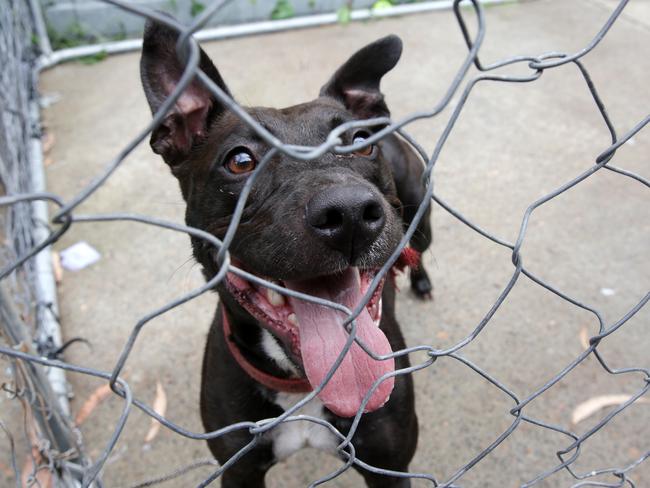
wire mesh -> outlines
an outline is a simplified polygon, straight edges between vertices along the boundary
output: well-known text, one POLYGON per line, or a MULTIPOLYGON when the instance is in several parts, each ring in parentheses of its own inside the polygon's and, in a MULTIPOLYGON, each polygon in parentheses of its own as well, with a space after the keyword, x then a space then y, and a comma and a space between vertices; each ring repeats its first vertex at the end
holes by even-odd
MULTIPOLYGON (((14 471, 16 486, 29 486, 38 485, 47 479, 66 483, 72 479, 67 471, 58 469, 56 465, 63 459, 77 463, 82 451, 77 434, 68 418, 66 407, 53 392, 52 378, 45 369, 28 362, 19 362, 5 356, 9 361, 3 375, 1 388, 5 396, 0 424, 10 445, 8 462, 14 471), (18 475, 16 452, 18 446, 25 447, 29 453, 26 464, 22 465, 22 477, 18 475), (18 425, 22 427, 16 436, 8 426, 18 425), (11 400, 18 404, 19 408, 9 408, 11 400)), ((33 114, 39 101, 36 89, 37 73, 34 68, 39 52, 39 43, 33 12, 27 2, 11 1, 0 10, 0 62, 3 67, 0 73, 0 192, 5 195, 27 194, 34 190, 36 177, 33 171, 33 141, 41 139, 41 129, 33 114)), ((38 285, 38 268, 34 260, 26 260, 12 273, 4 276, 0 284, 0 344, 7 344, 16 350, 56 358, 56 345, 51 334, 41 327, 44 316, 57 318, 53 303, 43 301, 38 285)), ((3 264, 21 262, 21 256, 30 255, 30 251, 38 241, 38 235, 50 234, 49 223, 39 218, 33 203, 26 199, 13 205, 3 206, 0 216, 2 239, 0 258, 3 264)))
MULTIPOLYGON (((631 473, 650 456, 650 449, 626 465, 607 467, 586 473, 579 473, 574 466, 584 443, 650 390, 650 371, 641 367, 613 369, 597 349, 601 343, 624 326, 650 299, 650 292, 618 320, 607 324, 601 312, 546 282, 525 267, 521 250, 526 237, 531 215, 540 207, 600 171, 610 171, 650 188, 650 182, 642 176, 610 164, 619 148, 648 124, 650 114, 619 136, 581 59, 601 42, 629 1, 621 1, 595 36, 584 48, 574 53, 552 52, 534 56, 516 56, 485 65, 478 56, 485 36, 485 15, 478 0, 471 1, 472 8, 465 10, 455 1, 454 13, 468 49, 468 53, 447 91, 435 106, 396 121, 385 118, 353 121, 337 126, 320 146, 306 147, 285 144, 259 124, 198 68, 199 47, 192 37, 227 1, 215 1, 188 25, 182 25, 170 18, 138 6, 118 0, 104 0, 128 11, 157 21, 180 32, 178 51, 185 60, 185 70, 179 83, 144 130, 124 147, 99 176, 70 201, 64 201, 54 194, 26 193, 19 187, 0 199, 0 205, 15 208, 35 200, 47 200, 59 207, 51 223, 58 226, 45 241, 22 248, 19 257, 10 257, 0 274, 0 279, 15 277, 39 251, 58 239, 70 226, 80 222, 132 221, 188 234, 213 247, 220 267, 218 272, 202 286, 141 318, 133 328, 113 370, 104 371, 37 356, 0 345, 0 353, 17 360, 54 367, 107 380, 114 394, 123 399, 122 413, 106 446, 91 466, 76 467, 82 478, 82 486, 90 486, 97 478, 118 439, 133 408, 138 408, 177 434, 191 439, 208 440, 240 431, 250 433, 250 442, 198 486, 207 486, 261 442, 265 434, 288 422, 310 422, 322 425, 340 439, 339 452, 346 461, 340 468, 309 485, 316 486, 336 477, 354 465, 369 471, 394 477, 427 479, 433 486, 457 487, 463 476, 485 458, 523 424, 565 435, 568 445, 557 453, 558 463, 520 486, 533 486, 565 469, 575 480, 574 486, 635 486, 631 473), (257 422, 242 422, 211 432, 193 432, 157 414, 151 406, 133 397, 128 382, 119 376, 143 328, 154 318, 212 289, 225 278, 227 272, 282 294, 343 311, 347 316, 348 340, 322 384, 278 417, 257 422), (397 248, 378 272, 361 302, 352 311, 336 303, 292 291, 248 273, 232 264, 229 251, 253 184, 264 173, 267 163, 280 152, 302 161, 316 160, 325 153, 348 154, 373 144, 392 133, 399 133, 427 163, 423 178, 426 194, 397 248), (527 206, 515 242, 507 242, 472 222, 437 195, 434 189, 436 163, 474 88, 481 82, 510 83, 533 83, 546 71, 570 64, 578 70, 611 137, 590 168, 527 206), (161 121, 194 77, 198 78, 224 106, 247 124, 271 147, 248 179, 240 195, 223 240, 202 230, 145 216, 127 214, 79 215, 75 209, 100 188, 131 152, 161 121), (490 309, 468 335, 449 348, 439 349, 429 345, 417 345, 382 356, 376 354, 356 336, 356 319, 406 246, 431 202, 435 202, 461 222, 492 242, 511 250, 512 276, 490 309), (410 374, 429 367, 441 356, 453 359, 489 382, 512 400, 511 423, 496 439, 445 480, 438 479, 433 473, 396 472, 369 465, 355 456, 353 438, 365 407, 377 387, 391 376, 410 374), (484 330, 522 276, 570 304, 592 314, 599 324, 598 333, 589 339, 589 347, 527 397, 521 398, 512 389, 463 356, 461 351, 484 330), (639 374, 639 390, 581 435, 560 426, 547 423, 526 414, 526 407, 591 356, 595 357, 605 372, 612 375, 639 374), (380 360, 425 352, 426 360, 382 376, 367 393, 346 436, 325 420, 300 414, 300 409, 320 392, 342 362, 354 341, 373 358, 380 360), (454 95, 459 97, 430 156, 404 129, 414 121, 438 116, 450 103, 454 95), (363 142, 344 146, 340 136, 349 129, 384 126, 363 142), (520 64, 530 70, 528 74, 519 76, 499 74, 497 69, 520 64), (476 18, 476 34, 472 36, 466 20, 470 9, 476 18), (481 73, 468 80, 472 65, 481 73), (601 481, 603 475, 609 475, 610 481, 601 481)), ((66 466, 66 459, 53 457, 60 466, 66 466)))
MULTIPOLYGON (((23 2, 12 2, 9 8, 3 8, 0 14, 0 25, 4 26, 0 34, 0 58, 4 67, 0 72, 0 181, 2 185, 1 191, 8 195, 29 192, 32 187, 29 157, 28 151, 30 139, 39 128, 33 127, 29 116, 30 108, 30 101, 34 99, 33 66, 38 53, 32 47, 32 37, 34 33, 31 21, 31 12, 23 2)), ((31 206, 26 202, 6 207, 0 215, 0 223, 3 240, 0 250, 0 259, 5 263, 10 263, 33 247, 32 230, 37 224, 33 218, 31 206)), ((32 311, 33 292, 29 284, 34 282, 34 267, 32 262, 28 262, 16 273, 12 273, 5 282, 5 286, 9 287, 21 313, 33 327, 34 323, 32 311)))

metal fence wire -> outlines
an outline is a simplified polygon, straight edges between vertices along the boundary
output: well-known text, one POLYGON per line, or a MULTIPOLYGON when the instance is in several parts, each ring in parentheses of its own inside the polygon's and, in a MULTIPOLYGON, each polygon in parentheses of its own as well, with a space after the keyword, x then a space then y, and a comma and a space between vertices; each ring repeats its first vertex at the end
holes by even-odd
MULTIPOLYGON (((34 33, 29 10, 25 4, 17 3, 15 9, 3 8, 0 12, 0 59, 2 63, 0 78, 0 173, 1 191, 6 194, 16 194, 27 192, 32 188, 29 167, 29 145, 33 130, 29 114, 31 101, 35 95, 33 65, 37 52, 32 48, 31 39, 34 33)), ((32 230, 35 226, 30 205, 26 203, 20 203, 7 208, 0 215, 0 231, 5 242, 0 248, 0 258, 5 264, 13 261, 32 247, 32 230)), ((34 282, 34 262, 28 261, 15 273, 8 275, 4 285, 12 290, 17 307, 32 325, 34 321, 29 317, 32 292, 29 288, 29 284, 34 282)))
MULTIPOLYGON (((437 105, 397 121, 381 118, 348 122, 333 129, 325 142, 315 148, 284 144, 253 119, 198 68, 199 54, 197 42, 192 37, 228 0, 215 1, 188 25, 182 25, 170 18, 133 4, 118 0, 103 0, 137 15, 156 20, 180 32, 178 52, 186 67, 179 84, 145 129, 124 147, 97 178, 69 202, 51 193, 25 193, 23 186, 9 186, 3 173, 6 195, 0 198, 0 206, 17 209, 26 202, 48 201, 58 207, 49 237, 9 259, 0 272, 0 279, 10 280, 29 269, 30 261, 77 222, 131 221, 185 233, 203 240, 217 251, 220 267, 219 272, 203 286, 141 318, 133 328, 113 370, 103 371, 25 352, 16 347, 0 346, 0 352, 17 364, 44 365, 107 380, 114 394, 123 399, 123 408, 109 441, 95 461, 89 464, 79 463, 50 448, 49 459, 55 469, 80 473, 81 486, 102 485, 98 476, 117 441, 133 408, 138 408, 179 435, 198 440, 227 436, 236 430, 250 433, 250 442, 227 462, 220 466, 198 486, 207 486, 258 444, 264 435, 286 422, 314 422, 324 426, 340 439, 338 449, 345 462, 340 468, 310 485, 316 486, 336 477, 354 465, 373 472, 397 477, 420 478, 440 487, 458 487, 463 476, 486 457, 522 424, 566 435, 566 447, 557 452, 558 463, 520 486, 533 486, 564 469, 576 480, 574 486, 636 486, 631 476, 635 468, 650 456, 650 449, 627 465, 607 467, 586 473, 577 472, 573 466, 580 455, 582 446, 597 432, 646 393, 650 387, 650 370, 642 368, 613 369, 599 352, 598 346, 627 323, 650 299, 650 292, 616 322, 606 323, 601 313, 542 280, 525 267, 521 251, 532 212, 599 171, 610 171, 650 188, 650 181, 611 163, 619 147, 649 124, 650 114, 619 137, 581 59, 601 42, 629 1, 622 0, 589 44, 576 53, 552 52, 534 56, 519 56, 484 65, 478 54, 485 35, 484 12, 478 0, 471 0, 471 9, 463 9, 456 0, 453 10, 468 49, 468 53, 447 91, 437 105), (191 432, 159 415, 148 405, 133 397, 129 384, 120 374, 143 328, 154 318, 214 288, 229 272, 280 293, 343 311, 347 314, 348 340, 326 378, 314 391, 276 418, 257 422, 241 422, 213 432, 191 432), (347 154, 372 144, 395 131, 407 140, 427 164, 422 183, 426 186, 426 195, 399 245, 374 279, 363 300, 353 311, 337 304, 289 290, 245 272, 231 264, 229 249, 253 184, 265 171, 266 165, 279 151, 301 161, 313 161, 328 152, 347 154), (481 82, 510 83, 530 83, 540 78, 544 72, 571 63, 578 70, 611 136, 591 167, 527 207, 515 242, 507 242, 474 224, 436 195, 434 188, 436 162, 474 87, 481 82), (253 129, 271 147, 244 186, 223 241, 199 229, 144 216, 128 214, 79 215, 74 210, 101 187, 131 152, 156 127, 194 77, 198 77, 217 99, 253 129), (417 345, 383 356, 376 355, 357 338, 355 320, 414 233, 417 225, 432 201, 482 236, 512 251, 512 276, 496 301, 469 335, 448 349, 437 349, 430 345, 417 345), (430 473, 394 472, 369 465, 356 457, 352 439, 366 404, 379 384, 391 376, 411 374, 429 367, 440 357, 452 358, 482 377, 512 399, 512 422, 489 446, 479 452, 445 481, 430 473), (464 357, 461 351, 481 333, 522 276, 542 287, 574 306, 591 313, 599 323, 598 334, 591 337, 587 348, 531 395, 521 399, 506 385, 464 357), (640 373, 638 391, 581 435, 526 415, 526 406, 561 380, 590 356, 594 356, 605 372, 611 375, 640 373), (328 421, 300 414, 300 408, 315 397, 332 376, 354 341, 377 361, 424 351, 427 360, 382 376, 367 393, 347 435, 340 432, 328 421), (438 116, 458 92, 459 98, 430 156, 405 132, 405 127, 416 120, 438 116), (349 129, 386 125, 362 143, 343 145, 340 135, 349 129), (530 73, 520 76, 498 74, 499 68, 523 64, 530 73), (475 36, 471 35, 465 19, 472 10, 477 23, 475 36), (472 64, 481 73, 468 80, 472 64), (609 481, 602 481, 602 475, 609 475, 609 481)), ((13 106, 3 97, 3 122, 12 114, 13 106)), ((15 74, 3 70, 3 83, 15 74)), ((12 83, 22 83, 17 77, 12 83)))
MULTIPOLYGON (((34 153, 40 150, 41 131, 38 121, 37 71, 35 67, 39 52, 37 21, 34 10, 27 2, 11 0, 0 8, 0 132, 0 194, 10 196, 25 195, 41 184, 42 171, 35 171, 34 153)), ((68 485, 75 480, 69 472, 54 476, 56 465, 63 459, 79 463, 83 456, 83 447, 69 417, 65 380, 60 370, 43 368, 35 363, 12 360, 6 374, 11 381, 3 381, 0 390, 8 397, 0 401, 0 429, 10 444, 10 459, 5 461, 13 467, 17 486, 21 486, 21 479, 18 475, 16 450, 25 443, 29 446, 30 469, 23 469, 24 483, 30 486, 44 480, 44 474, 68 485), (19 417, 24 440, 14 435, 10 429, 19 417), (17 404, 15 409, 6 408, 14 399, 17 404)), ((57 320, 56 304, 44 299, 38 275, 42 270, 37 261, 50 260, 49 253, 43 252, 36 257, 30 250, 50 235, 51 229, 44 218, 46 202, 19 198, 20 202, 0 207, 0 258, 3 269, 0 284, 0 347, 4 343, 24 352, 46 357, 56 357, 58 338, 41 325, 48 320, 57 320), (35 256, 25 261, 24 256, 35 256)))

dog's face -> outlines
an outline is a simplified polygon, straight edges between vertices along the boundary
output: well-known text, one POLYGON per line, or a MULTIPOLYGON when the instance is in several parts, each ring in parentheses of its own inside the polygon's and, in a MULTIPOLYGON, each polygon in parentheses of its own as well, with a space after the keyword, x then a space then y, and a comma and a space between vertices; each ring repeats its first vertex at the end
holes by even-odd
MULTIPOLYGON (((279 153, 269 161, 253 187, 231 249, 231 255, 250 272, 278 280, 302 279, 332 274, 353 265, 364 269, 380 267, 395 247, 401 235, 401 225, 396 211, 388 202, 396 199, 393 180, 379 147, 371 147, 355 154, 345 155, 326 154, 314 161, 300 161, 279 153)), ((225 113, 210 128, 204 142, 196 147, 188 161, 177 172, 186 196, 187 206, 186 220, 189 225, 206 230, 220 237, 224 234, 242 188, 251 173, 270 148, 253 130, 231 113, 225 113)), ((248 109, 253 118, 283 142, 303 146, 321 144, 333 128, 353 118, 339 103, 327 97, 315 101, 281 110, 262 108, 248 109)), ((194 240, 194 253, 210 275, 216 273, 211 248, 199 240, 194 240)), ((358 130, 344 135, 346 145, 369 136, 368 131, 358 130)))
MULTIPOLYGON (((378 268, 385 263, 402 236, 402 223, 398 212, 399 204, 391 171, 380 143, 346 155, 327 153, 313 161, 297 160, 278 152, 267 164, 253 185, 230 251, 235 264, 251 273, 280 283, 287 287, 341 303, 352 309, 360 300, 378 268)), ((198 80, 192 81, 150 140, 155 152, 160 153, 178 179, 187 205, 186 223, 223 238, 244 185, 271 147, 233 113, 225 109, 198 80)), ((365 47, 346 62, 321 89, 320 96, 313 101, 283 109, 249 108, 248 113, 280 141, 297 146, 317 146, 324 142, 332 129, 349 120, 389 115, 378 86, 382 76, 395 65, 401 53, 401 41, 392 35, 365 47)), ((225 290, 270 331, 298 367, 303 369, 314 386, 320 382, 328 367, 319 358, 333 356, 322 348, 335 349, 346 337, 341 327, 335 332, 323 325, 343 322, 341 313, 282 296, 228 273, 225 290)), ((146 95, 154 113, 177 84, 183 70, 175 54, 175 33, 151 23, 145 31, 141 72, 146 95)), ((385 337, 378 329, 381 313, 381 287, 357 320, 360 337, 380 355, 391 352, 385 337)), ((378 362, 360 352, 349 368, 370 370, 365 379, 362 373, 349 373, 349 381, 364 384, 391 370, 393 360, 378 362)), ((202 265, 208 278, 217 273, 216 251, 201 240, 193 239, 194 256, 202 265)), ((201 52, 201 69, 227 94, 228 88, 205 53, 201 52)), ((330 407, 341 415, 355 414, 358 401, 343 406, 339 391, 331 394, 330 407)), ((385 402, 392 387, 392 380, 384 382, 366 409, 373 410, 385 402)), ((343 145, 369 138, 369 131, 356 129, 342 135, 343 145)))

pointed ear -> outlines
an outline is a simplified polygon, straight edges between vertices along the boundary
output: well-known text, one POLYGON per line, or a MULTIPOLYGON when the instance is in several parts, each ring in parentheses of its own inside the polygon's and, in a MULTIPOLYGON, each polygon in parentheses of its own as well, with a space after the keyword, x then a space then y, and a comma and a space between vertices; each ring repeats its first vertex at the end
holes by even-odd
MULTIPOLYGON (((174 106, 164 118, 161 124, 152 132, 150 143, 154 152, 161 155, 169 165, 176 165, 186 160, 192 147, 204 137, 211 121, 222 112, 223 108, 208 89, 195 77, 177 100, 174 106)), ((184 65, 179 59, 176 52, 177 32, 162 24, 149 20, 145 27, 140 68, 141 79, 147 100, 154 114, 177 85, 184 71, 184 65)), ((229 92, 218 71, 205 52, 201 49, 199 66, 223 91, 229 92)))
POLYGON ((361 119, 389 116, 389 110, 380 91, 380 79, 397 64, 402 52, 402 43, 399 37, 393 35, 389 35, 366 46, 357 52, 335 72, 331 79, 321 88, 320 95, 334 98, 340 101, 357 117, 361 119))

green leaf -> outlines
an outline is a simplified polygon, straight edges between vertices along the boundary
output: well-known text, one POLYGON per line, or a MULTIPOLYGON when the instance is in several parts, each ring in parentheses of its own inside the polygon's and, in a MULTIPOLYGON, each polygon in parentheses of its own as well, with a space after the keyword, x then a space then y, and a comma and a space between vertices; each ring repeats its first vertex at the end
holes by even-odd
POLYGON ((81 57, 78 61, 83 64, 88 65, 93 65, 106 59, 108 55, 107 51, 104 50, 92 55, 81 57))
POLYGON ((390 0, 378 0, 376 1, 375 1, 371 8, 371 9, 375 11, 377 10, 381 10, 389 8, 393 6, 393 2, 390 0))
POLYGON ((205 10, 205 5, 201 2, 197 0, 191 0, 190 13, 192 17, 196 17, 197 16, 205 10))
POLYGON ((350 22, 351 18, 351 9, 349 5, 344 5, 338 9, 337 14, 338 22, 342 24, 347 24, 350 22))
POLYGON ((47 24, 47 31, 52 46, 54 50, 74 47, 99 42, 99 37, 88 32, 81 23, 75 21, 67 26, 64 32, 57 31, 51 26, 47 24))
POLYGON ((276 20, 285 19, 293 17, 295 13, 294 9, 289 0, 277 0, 274 8, 271 13, 271 19, 276 20))

